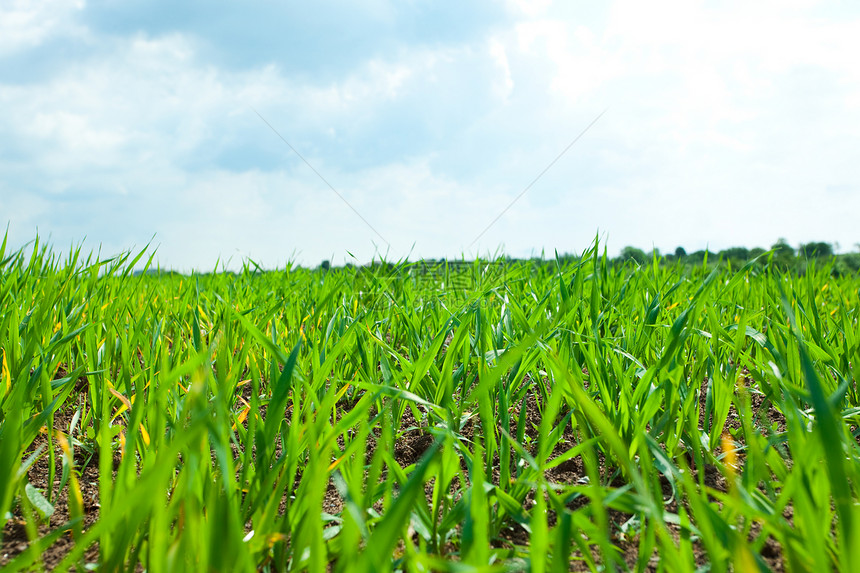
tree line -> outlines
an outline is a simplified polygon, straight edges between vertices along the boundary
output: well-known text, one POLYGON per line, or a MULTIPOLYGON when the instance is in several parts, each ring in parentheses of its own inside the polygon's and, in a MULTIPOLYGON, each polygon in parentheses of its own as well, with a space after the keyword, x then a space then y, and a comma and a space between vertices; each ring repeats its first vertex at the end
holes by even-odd
MULTIPOLYGON (((700 250, 689 253, 681 245, 670 253, 662 253, 656 249, 647 252, 639 248, 631 246, 624 247, 618 256, 610 259, 613 264, 648 264, 656 257, 662 264, 703 265, 725 264, 737 269, 755 258, 762 264, 771 264, 778 268, 803 273, 810 261, 817 261, 818 265, 832 263, 832 273, 841 275, 857 273, 860 269, 860 243, 857 244, 857 251, 843 254, 835 254, 835 245, 825 242, 812 242, 800 244, 796 250, 785 239, 781 238, 768 249, 762 248, 732 247, 718 251, 700 250)), ((391 271, 407 267, 420 274, 434 274, 446 269, 454 270, 467 268, 474 264, 474 260, 441 258, 412 261, 406 259, 394 262, 382 260, 376 260, 357 269, 384 267, 391 271)), ((537 264, 558 264, 579 260, 580 255, 566 253, 548 257, 543 253, 538 257, 520 259, 509 256, 502 256, 482 263, 490 263, 501 268, 508 264, 527 261, 537 264)), ((316 269, 324 271, 337 268, 325 259, 316 269)), ((355 265, 347 263, 344 269, 354 269, 355 265)))
POLYGON ((833 244, 825 242, 812 242, 800 244, 796 250, 784 239, 780 238, 770 249, 760 248, 732 247, 718 251, 700 250, 690 253, 680 246, 672 253, 662 254, 657 250, 647 252, 634 246, 626 246, 615 260, 622 263, 630 261, 640 264, 645 264, 653 260, 655 256, 662 261, 692 265, 702 264, 706 261, 713 262, 721 261, 734 267, 741 266, 751 260, 759 258, 764 262, 769 262, 783 269, 804 270, 809 261, 832 262, 834 273, 841 274, 857 273, 860 268, 860 244, 857 245, 859 251, 836 255, 833 244))

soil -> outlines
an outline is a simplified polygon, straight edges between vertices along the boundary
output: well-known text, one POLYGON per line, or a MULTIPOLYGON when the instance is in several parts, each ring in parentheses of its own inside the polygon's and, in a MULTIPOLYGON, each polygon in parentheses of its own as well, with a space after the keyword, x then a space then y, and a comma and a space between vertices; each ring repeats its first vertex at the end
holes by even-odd
MULTIPOLYGON (((84 520, 83 531, 99 519, 99 495, 98 484, 99 478, 98 459, 94 455, 91 459, 87 452, 75 449, 75 466, 81 468, 78 479, 83 502, 84 520)), ((25 526, 25 521, 20 507, 15 507, 12 512, 13 518, 3 527, 3 539, 0 548, 0 569, 29 547, 29 540, 25 526)), ((38 532, 40 537, 68 522, 71 518, 68 503, 68 486, 57 494, 62 473, 62 459, 59 447, 56 447, 55 472, 52 487, 54 494, 52 501, 55 510, 46 523, 39 525, 38 532)), ((50 463, 47 452, 48 438, 41 434, 25 452, 24 459, 41 447, 45 448, 41 456, 30 469, 27 474, 28 481, 46 496, 49 485, 50 463)), ((42 552, 41 559, 45 569, 52 570, 74 546, 71 531, 57 540, 54 544, 42 552)), ((83 558, 85 562, 97 562, 99 554, 99 547, 97 543, 85 551, 83 558)), ((54 428, 68 428, 71 416, 59 414, 55 416, 54 428)))

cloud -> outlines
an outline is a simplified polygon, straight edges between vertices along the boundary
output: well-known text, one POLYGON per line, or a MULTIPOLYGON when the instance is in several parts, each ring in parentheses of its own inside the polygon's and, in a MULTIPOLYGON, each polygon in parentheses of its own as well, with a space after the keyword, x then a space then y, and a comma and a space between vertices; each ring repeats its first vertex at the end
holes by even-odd
POLYGON ((66 19, 39 16, 46 7, 12 4, 25 30, 10 40, 0 32, 0 61, 18 71, 0 84, 0 196, 0 211, 10 213, 12 241, 26 242, 36 226, 62 244, 81 239, 118 247, 145 244, 155 232, 159 259, 166 266, 211 268, 217 258, 251 256, 272 267, 295 255, 300 262, 367 260, 380 253, 434 257, 493 252, 503 243, 511 254, 582 250, 600 228, 616 251, 628 244, 661 249, 768 245, 776 239, 857 242, 849 213, 860 208, 856 126, 860 120, 860 73, 852 58, 860 49, 860 17, 833 13, 827 3, 799 2, 785 8, 662 1, 645 5, 626 0, 599 7, 543 2, 478 3, 459 14, 422 2, 400 4, 381 0, 366 8, 347 8, 328 17, 318 8, 255 4, 254 10, 196 5, 159 11, 138 2, 51 5, 66 19), (597 114, 609 107, 602 119, 472 246, 472 242, 597 114), (253 111, 257 110, 374 228, 369 228, 253 111), (28 77, 28 63, 58 53, 28 77), (50 49, 57 41, 77 47, 69 52, 50 49))
POLYGON ((82 33, 82 29, 73 23, 77 13, 84 8, 84 2, 77 0, 51 0, 35 2, 24 0, 9 0, 0 6, 0 58, 7 57, 39 46, 51 38, 63 35, 77 35, 82 33))
MULTIPOLYGON (((852 233, 851 228, 831 225, 843 217, 820 197, 829 179, 859 181, 860 173, 849 161, 858 139, 849 126, 860 120, 856 108, 845 102, 855 101, 860 82, 848 55, 860 50, 860 20, 819 16, 816 3, 804 3, 793 10, 719 10, 700 3, 663 2, 653 3, 615 2, 602 29, 554 17, 551 10, 519 25, 520 42, 555 66, 553 87, 573 103, 604 101, 611 107, 600 129, 606 160, 604 174, 614 184, 597 186, 611 190, 620 203, 591 211, 595 222, 610 221, 611 239, 618 247, 626 243, 647 245, 649 239, 668 249, 673 241, 696 245, 769 244, 776 236, 794 233, 797 241, 818 234, 830 241, 852 233)), ((860 206, 857 195, 844 198, 853 206, 860 206)), ((557 112, 564 106, 549 107, 557 112)))
MULTIPOLYGON (((411 208, 403 197, 422 198, 451 183, 428 172, 427 148, 454 128, 443 123, 447 108, 461 94, 447 92, 447 86, 467 81, 449 76, 463 73, 462 58, 491 60, 490 50, 419 50, 392 61, 370 60, 336 83, 293 82, 274 65, 239 72, 223 71, 199 59, 194 40, 179 34, 156 38, 141 35, 108 41, 108 54, 78 62, 44 84, 0 87, 0 103, 19 112, 6 116, 1 127, 15 143, 18 157, 5 166, 18 174, 18 199, 8 212, 29 214, 15 219, 13 227, 23 239, 35 223, 58 238, 83 237, 109 244, 142 244, 155 232, 162 242, 158 253, 164 262, 190 268, 196 261, 213 261, 236 250, 282 263, 279 253, 295 248, 312 262, 336 245, 341 253, 358 238, 368 248, 348 247, 366 260, 374 256, 373 241, 384 251, 389 248, 252 113, 255 107, 309 159, 377 227, 385 227, 385 219, 411 220, 431 215, 428 210, 411 208), (420 114, 408 117, 434 89, 442 89, 420 114), (407 181, 433 182, 411 192, 407 181), (412 156, 426 157, 419 167, 408 166, 412 156), (404 116, 395 121, 389 116, 399 108, 404 116), (391 125, 380 138, 380 122, 391 125), (386 213, 382 221, 369 214, 386 213)), ((399 254, 416 240, 394 232, 399 254)), ((440 204, 435 211, 441 222, 449 205, 440 204)), ((490 92, 492 80, 479 79, 490 92)), ((411 224, 398 230, 410 234, 411 224)))

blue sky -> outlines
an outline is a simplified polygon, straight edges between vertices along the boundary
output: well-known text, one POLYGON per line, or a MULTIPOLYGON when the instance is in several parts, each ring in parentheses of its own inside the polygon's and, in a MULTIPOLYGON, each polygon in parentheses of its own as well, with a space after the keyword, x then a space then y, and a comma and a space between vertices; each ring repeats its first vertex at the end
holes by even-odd
POLYGON ((665 1, 557 2, 520 0, 443 3, 429 1, 181 3, 105 0, 28 2, 11 0, 0 5, 0 223, 8 224, 11 244, 20 246, 38 235, 61 250, 74 243, 111 253, 144 245, 152 238, 163 267, 211 269, 219 258, 236 268, 246 256, 264 265, 365 262, 374 257, 455 257, 504 252, 513 256, 584 250, 598 232, 614 254, 627 244, 661 250, 769 246, 782 236, 793 244, 816 240, 838 243, 841 252, 857 249, 860 205, 860 66, 860 4, 845 2, 786 1, 736 2, 665 1), (528 192, 475 242, 481 232, 604 109, 606 113, 528 192), (255 114, 255 109, 370 223, 371 229, 255 114))

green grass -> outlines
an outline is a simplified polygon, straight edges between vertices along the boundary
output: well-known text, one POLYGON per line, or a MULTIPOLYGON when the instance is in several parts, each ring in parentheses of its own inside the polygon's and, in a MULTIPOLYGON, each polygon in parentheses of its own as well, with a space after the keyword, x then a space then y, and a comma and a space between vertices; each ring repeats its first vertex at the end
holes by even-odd
POLYGON ((5 240, 0 248, 0 513, 4 524, 0 565, 6 572, 41 568, 168 571, 591 570, 860 570, 858 399, 860 279, 810 265, 803 276, 784 273, 761 258, 736 271, 704 266, 611 264, 596 244, 578 259, 543 262, 478 261, 454 268, 401 262, 362 268, 200 274, 132 273, 147 260, 144 252, 102 260, 75 249, 59 255, 38 242, 32 250, 9 252, 5 240))

